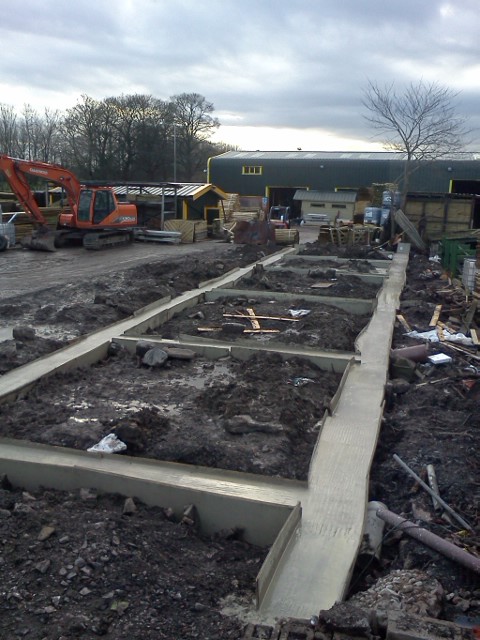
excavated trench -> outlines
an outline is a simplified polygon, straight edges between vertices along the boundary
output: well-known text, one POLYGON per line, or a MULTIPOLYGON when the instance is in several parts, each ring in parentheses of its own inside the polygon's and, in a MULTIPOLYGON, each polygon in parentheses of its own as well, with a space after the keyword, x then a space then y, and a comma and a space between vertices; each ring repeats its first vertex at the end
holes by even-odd
MULTIPOLYGON (((135 324, 125 332, 130 338, 128 345, 117 340, 98 363, 45 377, 38 382, 27 396, 0 410, 0 436, 86 451, 112 432, 126 446, 120 455, 146 458, 303 480, 307 479, 309 465, 324 413, 330 406, 348 362, 356 354, 355 341, 370 319, 379 285, 366 282, 354 274, 336 277, 335 270, 311 269, 295 276, 295 295, 287 293, 285 282, 291 283, 292 272, 286 280, 283 267, 264 267, 259 262, 251 274, 232 280, 233 290, 211 290, 192 298, 188 305, 165 304, 170 311, 158 317, 140 340, 161 349, 162 345, 151 341, 158 337, 179 343, 196 341, 203 345, 224 343, 246 348, 234 354, 220 350, 212 357, 193 352, 145 363, 144 353, 134 349, 135 324), (316 288, 321 280, 349 295, 346 300, 326 295, 324 289, 316 288), (304 351, 324 352, 324 361, 310 357, 304 351), (329 353, 339 358, 329 361, 329 353), (264 292, 267 282, 272 291, 264 292)), ((56 316, 57 323, 69 325, 79 304, 78 294, 73 307, 60 310, 56 316)), ((48 304, 34 314, 45 318, 48 304)), ((26 336, 24 353, 28 352, 29 334, 24 330, 26 336)), ((97 304, 104 304, 105 295, 97 304)))
MULTIPOLYGON (((271 584, 286 573, 294 590, 301 586, 291 579, 293 564, 304 563, 289 542, 298 536, 317 579, 305 581, 315 604, 344 596, 361 536, 364 506, 354 490, 350 511, 359 511, 348 525, 346 512, 326 500, 330 461, 337 470, 335 437, 341 435, 337 450, 348 448, 361 436, 372 447, 364 462, 368 470, 377 435, 366 431, 371 407, 365 404, 365 416, 356 427, 355 441, 348 433, 350 399, 379 364, 369 341, 381 340, 382 314, 395 314, 378 292, 391 263, 311 256, 285 255, 279 264, 263 265, 177 303, 155 305, 130 323, 126 307, 119 326, 82 356, 81 343, 55 355, 54 366, 62 371, 38 380, 30 391, 23 390, 15 402, 0 407, 0 435, 14 440, 3 442, 2 469, 15 483, 29 488, 33 500, 2 485, 3 506, 17 505, 16 530, 28 547, 16 546, 25 556, 21 599, 7 599, 9 634, 20 631, 24 617, 38 638, 88 634, 119 638, 172 637, 240 637, 246 620, 264 620, 266 626, 248 627, 246 638, 264 638, 273 614, 290 615, 284 601, 295 597, 271 584), (110 432, 127 446, 118 454, 84 453, 110 432), (131 528, 147 527, 150 551, 161 556, 168 548, 169 562, 151 562, 139 552, 144 542, 131 528), (97 536, 95 520, 89 521, 85 509, 93 514, 101 505, 106 523, 102 542, 97 536), (129 576, 138 574, 150 588, 145 607, 139 606, 141 595, 129 576), (108 498, 112 490, 135 498, 137 511, 126 514, 123 500, 108 498), (202 566, 197 579, 180 558, 185 552, 202 566), (85 517, 75 525, 80 535, 67 526, 72 508, 85 517), (375 339, 366 331, 373 312, 380 316, 375 339), (156 359, 143 361, 146 341, 155 346, 156 359), (59 532, 39 542, 38 532, 50 525, 59 532), (37 574, 38 596, 30 595, 28 576, 37 574), (257 596, 265 604, 256 613, 252 605, 254 576, 257 596), (67 488, 67 497, 52 489, 37 493, 39 485, 67 488), (58 557, 42 572, 41 558, 55 553, 58 557), (200 585, 203 576, 208 575, 209 597, 200 585), (356 370, 361 374, 351 389, 348 382, 356 370), (96 561, 96 546, 108 560, 96 561), (73 543, 69 553, 65 548, 65 534, 73 543), (77 490, 90 488, 78 502, 77 490), (44 635, 49 624, 57 635, 44 635), (316 568, 319 563, 324 574, 320 581, 316 568), (52 607, 47 600, 62 594, 52 607), (77 363, 66 366, 73 352, 77 363), (164 363, 157 350, 168 353, 164 363), (170 580, 178 573, 177 589, 170 580), (323 485, 319 498, 315 485, 323 485), (345 574, 340 580, 331 571, 345 574)), ((27 363, 35 352, 32 337, 8 345, 13 364, 27 363)), ((319 609, 306 598, 305 608, 298 607, 292 617, 303 618, 319 609)), ((114 309, 104 288, 96 303, 114 309)), ((4 533, 6 548, 15 558, 14 543, 4 533)), ((345 495, 335 479, 332 494, 345 495)), ((377 421, 383 392, 378 388, 378 394, 377 421)), ((73 321, 75 314, 66 310, 62 316, 73 321)))

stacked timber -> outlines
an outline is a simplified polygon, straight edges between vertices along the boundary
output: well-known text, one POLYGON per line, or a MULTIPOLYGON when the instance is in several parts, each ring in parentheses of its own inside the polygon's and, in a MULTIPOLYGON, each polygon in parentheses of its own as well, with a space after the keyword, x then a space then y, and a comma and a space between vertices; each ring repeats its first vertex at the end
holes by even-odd
POLYGON ((299 244, 299 231, 295 229, 296 230, 290 229, 275 229, 275 240, 276 244, 281 245, 292 245, 299 244))
POLYGON ((241 210, 232 212, 230 220, 236 222, 243 220, 244 221, 251 221, 259 219, 259 210, 241 210))
POLYGON ((239 194, 233 194, 228 194, 226 199, 219 201, 218 207, 222 215, 223 222, 228 223, 234 223, 240 221, 251 221, 260 219, 260 211, 258 207, 253 208, 252 206, 242 206, 239 194))
POLYGON ((220 211, 224 212, 226 221, 231 221, 234 212, 240 210, 240 199, 239 194, 233 193, 228 193, 226 199, 220 200, 218 206, 220 211))

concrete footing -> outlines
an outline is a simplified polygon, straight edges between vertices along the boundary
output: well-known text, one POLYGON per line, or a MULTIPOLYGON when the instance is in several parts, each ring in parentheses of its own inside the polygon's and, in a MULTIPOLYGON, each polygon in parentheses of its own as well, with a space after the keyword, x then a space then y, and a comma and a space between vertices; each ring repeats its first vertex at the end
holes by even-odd
MULTIPOLYGON (((327 609, 344 597, 362 537, 368 497, 368 476, 377 441, 382 414, 384 386, 387 376, 391 339, 399 297, 404 285, 409 250, 404 250, 382 265, 387 273, 375 303, 368 302, 372 315, 370 323, 357 340, 357 354, 327 353, 283 347, 285 353, 299 353, 344 374, 340 389, 329 414, 325 416, 310 466, 308 484, 282 480, 131 458, 118 458, 4 440, 0 449, 0 470, 8 475, 14 483, 33 488, 39 485, 61 488, 94 487, 138 497, 146 502, 179 508, 190 502, 195 504, 203 527, 208 531, 231 526, 243 527, 248 540, 273 546, 257 583, 258 621, 269 625, 279 618, 308 618, 322 609, 327 609)), ((232 282, 251 271, 251 265, 171 301, 149 306, 133 317, 102 330, 58 352, 3 376, 0 380, 0 402, 13 401, 44 375, 92 362, 104 356, 111 340, 133 342, 148 329, 170 316, 174 307, 191 304, 196 296, 232 288, 232 282)), ((248 348, 198 341, 188 343, 188 347, 208 352, 248 348)), ((267 266, 294 252, 286 250, 261 262, 267 266)), ((352 301, 339 300, 336 306, 351 305, 352 301)))

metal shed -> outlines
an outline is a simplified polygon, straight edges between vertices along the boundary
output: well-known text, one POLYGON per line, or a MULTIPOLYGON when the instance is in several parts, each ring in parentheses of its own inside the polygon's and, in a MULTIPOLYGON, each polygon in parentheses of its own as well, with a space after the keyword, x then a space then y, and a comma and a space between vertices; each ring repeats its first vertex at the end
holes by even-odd
POLYGON ((354 213, 355 204, 357 195, 355 191, 324 192, 313 190, 297 190, 294 195, 293 200, 301 202, 301 210, 302 218, 307 222, 333 223, 336 221, 352 221, 354 213))

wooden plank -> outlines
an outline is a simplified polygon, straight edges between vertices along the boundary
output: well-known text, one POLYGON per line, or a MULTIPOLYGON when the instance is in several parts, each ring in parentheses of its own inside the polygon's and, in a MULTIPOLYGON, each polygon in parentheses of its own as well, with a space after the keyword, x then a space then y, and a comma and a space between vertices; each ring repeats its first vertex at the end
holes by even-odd
POLYGON ((444 329, 447 331, 451 334, 455 333, 455 330, 448 326, 444 323, 440 321, 437 322, 437 327, 441 327, 439 328, 444 329))
MULTIPOLYGON (((300 318, 280 317, 274 316, 258 315, 253 316, 257 319, 261 319, 274 320, 292 322, 298 322, 300 318)), ((226 317, 241 318, 250 319, 250 317, 246 315, 239 312, 240 313, 229 314, 231 313, 224 313, 222 317, 226 317)))
POLYGON ((252 308, 247 308, 246 310, 250 320, 253 329, 261 329, 260 324, 256 318, 254 309, 252 308))
MULTIPOLYGON (((261 329, 244 329, 242 333, 280 333, 280 329, 265 329, 259 328, 261 329)), ((217 333, 222 331, 222 327, 197 327, 197 332, 204 333, 217 333)))
POLYGON ((469 329, 472 322, 477 309, 477 300, 473 300, 473 301, 468 310, 464 318, 463 324, 462 325, 462 329, 464 326, 465 330, 469 329))
POLYGON ((440 315, 442 308, 442 304, 437 304, 439 305, 436 305, 435 309, 429 324, 430 327, 434 327, 437 325, 440 315))
POLYGON ((453 345, 447 342, 444 343, 446 347, 463 354, 464 355, 476 361, 480 361, 480 356, 475 356, 472 352, 468 350, 455 345, 453 345))
POLYGON ((479 345, 480 344, 480 340, 478 334, 477 329, 470 329, 470 335, 474 344, 477 345, 479 345))
POLYGON ((396 317, 397 319, 407 332, 411 332, 412 330, 408 323, 402 314, 397 314, 396 317))

